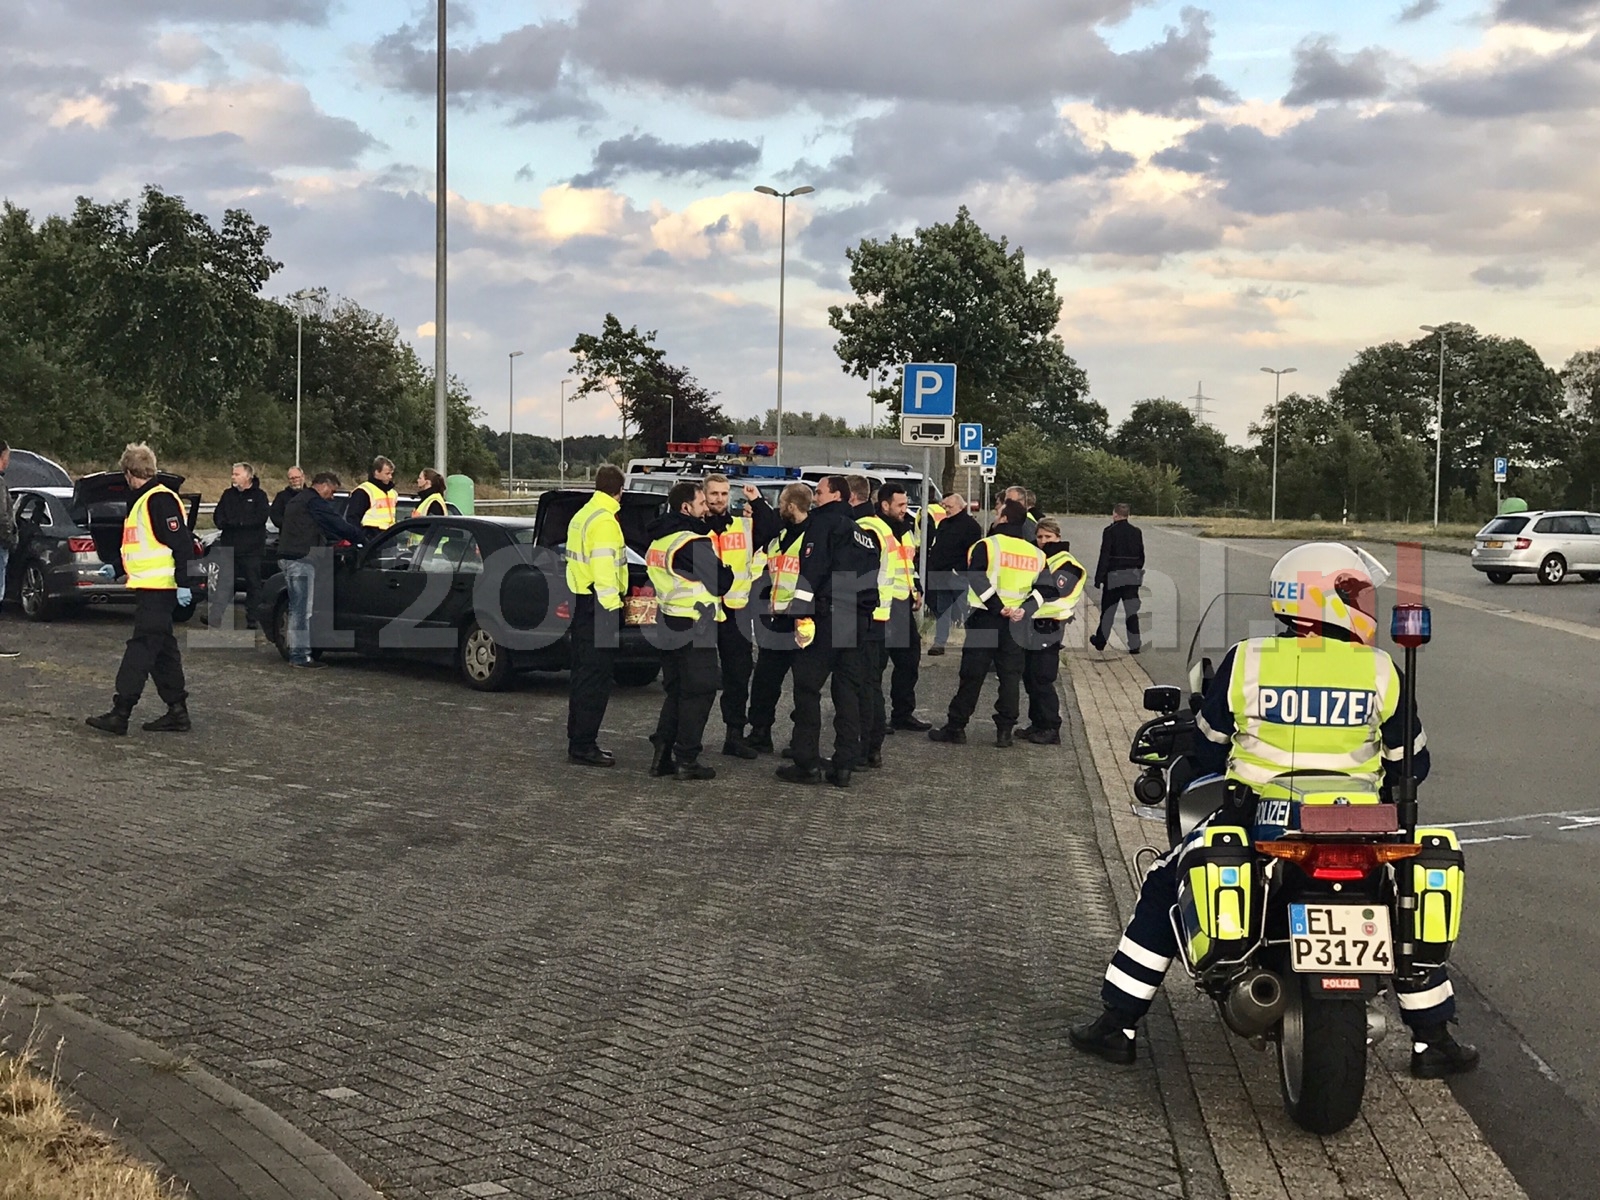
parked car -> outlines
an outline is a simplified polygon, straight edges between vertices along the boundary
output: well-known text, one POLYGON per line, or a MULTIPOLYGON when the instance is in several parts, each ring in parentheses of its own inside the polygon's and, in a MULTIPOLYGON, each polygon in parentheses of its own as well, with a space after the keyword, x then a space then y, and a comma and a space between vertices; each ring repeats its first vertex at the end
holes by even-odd
MULTIPOLYGON (((122 526, 127 514, 129 489, 120 471, 88 475, 70 486, 11 487, 20 543, 11 557, 3 592, 18 601, 26 618, 40 622, 87 604, 131 603, 135 597, 127 585, 121 559, 122 526)), ((195 569, 179 581, 195 593, 196 604, 176 611, 180 620, 187 620, 199 608, 207 589, 204 575, 195 569)), ((184 477, 164 472, 157 477, 166 486, 180 492, 193 531, 201 496, 180 491, 184 477)), ((194 539, 195 558, 202 554, 199 539, 194 539)))
MULTIPOLYGON (((569 521, 593 493, 569 489, 547 492, 540 496, 535 518, 445 516, 404 520, 361 549, 347 548, 334 552, 331 625, 346 645, 315 647, 319 651, 348 648, 364 656, 402 658, 453 665, 469 688, 487 691, 503 689, 517 674, 569 668, 572 597, 566 586, 564 548, 569 521), (503 644, 537 629, 545 633, 532 645, 503 644), (497 613, 479 612, 485 586, 490 588, 497 613), (498 577, 498 587, 482 583, 487 571, 498 577)), ((665 507, 661 496, 624 492, 620 518, 628 548, 630 586, 629 623, 622 628, 615 678, 621 686, 645 686, 659 675, 661 657, 643 627, 655 621, 653 594, 645 569, 646 529, 665 507)), ((262 608, 282 656, 288 656, 288 602, 286 581, 278 575, 263 588, 262 608)))
MULTIPOLYGON (((898 483, 906 489, 908 507, 914 516, 919 514, 923 505, 923 475, 907 463, 870 461, 862 462, 848 461, 842 465, 813 465, 800 467, 800 479, 814 487, 826 475, 864 474, 871 482, 874 490, 887 482, 898 483)), ((936 480, 929 479, 930 490, 935 503, 941 498, 942 492, 936 480)))
POLYGON ((1542 584, 1559 584, 1572 572, 1589 582, 1600 581, 1600 514, 1570 510, 1566 511, 1534 511, 1496 516, 1477 533, 1471 553, 1472 567, 1486 574, 1492 584, 1505 584, 1516 574, 1534 574, 1542 584))

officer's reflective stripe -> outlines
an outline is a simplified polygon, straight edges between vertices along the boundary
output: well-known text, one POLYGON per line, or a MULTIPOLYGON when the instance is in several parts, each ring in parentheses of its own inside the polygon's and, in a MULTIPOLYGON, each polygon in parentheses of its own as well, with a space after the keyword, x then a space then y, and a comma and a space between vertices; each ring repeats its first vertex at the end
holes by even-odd
POLYGON ((359 485, 358 489, 369 496, 369 508, 362 514, 361 523, 364 528, 387 529, 395 523, 397 505, 395 493, 379 486, 368 480, 359 485))
MULTIPOLYGON (((1389 761, 1401 761, 1404 757, 1404 746, 1390 747, 1384 746, 1382 753, 1383 758, 1389 761)), ((1427 738, 1424 732, 1419 731, 1413 743, 1414 752, 1419 752, 1427 746, 1427 738)))
POLYGON ((1447 978, 1444 982, 1423 991, 1410 993, 1397 989, 1396 994, 1400 1007, 1408 1011, 1426 1010, 1443 1004, 1454 997, 1453 984, 1447 978))
POLYGON ((808 590, 797 588, 794 593, 795 599, 805 602, 811 602, 814 598, 814 593, 808 590))
POLYGON ((1206 739, 1214 743, 1226 745, 1232 740, 1229 734, 1216 730, 1206 719, 1202 713, 1196 713, 1195 720, 1197 729, 1206 739))
POLYGON ((1036 589, 1029 594, 1029 598, 1034 602, 1036 607, 1042 606, 1045 602, 1043 597, 1039 591, 1036 589))
POLYGON ((1117 952, 1129 958, 1140 965, 1155 971, 1165 972, 1171 964, 1171 958, 1162 956, 1148 950, 1124 935, 1117 948, 1117 952))
POLYGON ((996 594, 997 589, 992 585, 978 595, 979 602, 986 604, 987 601, 996 594))
POLYGON ((1055 599, 1043 603, 1035 614, 1037 618, 1064 620, 1071 617, 1085 586, 1087 574, 1080 562, 1068 551, 1059 551, 1053 554, 1047 553, 1046 568, 1057 575, 1056 583, 1059 588, 1062 573, 1070 570, 1076 573, 1076 581, 1072 588, 1055 599))
POLYGON ((647 569, 661 611, 667 616, 681 618, 697 618, 703 609, 713 610, 720 621, 722 615, 711 592, 701 580, 684 578, 672 569, 672 561, 683 548, 702 539, 715 548, 714 538, 690 531, 680 531, 658 539, 648 548, 647 569))
POLYGON ((755 575, 759 573, 760 555, 752 552, 753 530, 753 517, 733 517, 727 529, 713 537, 719 559, 733 574, 733 584, 723 598, 723 604, 730 610, 742 609, 748 603, 755 575))
MULTIPOLYGON (((567 544, 567 581, 569 589, 576 595, 593 594, 600 605, 609 610, 620 610, 622 593, 628 586, 624 548, 610 543, 590 547, 590 536, 597 521, 608 516, 615 522, 615 515, 598 500, 591 500, 577 515, 576 535, 570 528, 567 544), (608 560, 597 570, 595 562, 608 560)), ((617 541, 621 540, 620 525, 615 530, 617 541)))
POLYGON ((1107 968, 1104 978, 1113 987, 1141 1001, 1149 1001, 1155 997, 1159 989, 1159 985, 1151 985, 1137 979, 1123 971, 1114 964, 1107 968))

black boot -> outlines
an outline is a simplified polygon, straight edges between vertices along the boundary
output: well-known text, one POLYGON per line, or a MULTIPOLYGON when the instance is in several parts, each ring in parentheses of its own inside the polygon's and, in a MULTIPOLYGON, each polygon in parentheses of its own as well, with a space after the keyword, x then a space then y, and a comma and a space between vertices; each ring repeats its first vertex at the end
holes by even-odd
POLYGON ((817 767, 806 768, 794 763, 790 763, 776 769, 775 774, 777 778, 786 782, 810 786, 816 786, 823 782, 823 771, 817 767))
POLYGON ((114 696, 112 710, 100 716, 88 718, 86 724, 95 729, 118 736, 122 736, 128 733, 129 721, 136 702, 120 696, 114 696))
POLYGON ((846 767, 830 766, 826 771, 824 776, 827 782, 837 788, 846 789, 851 786, 852 776, 852 768, 846 767))
POLYGON ((1135 1061, 1137 1036, 1136 1019, 1111 1008, 1107 1008, 1093 1021, 1069 1027, 1068 1033, 1071 1044, 1080 1050, 1119 1065, 1129 1065, 1135 1061))
POLYGON ((142 729, 147 732, 190 732, 191 722, 186 705, 186 701, 180 701, 169 705, 164 715, 142 725, 142 729))
POLYGON ((728 726, 724 743, 721 751, 723 755, 748 760, 753 760, 759 757, 758 751, 744 740, 741 727, 728 726))
POLYGON ((1013 727, 1008 725, 997 725, 996 730, 996 748, 1010 748, 1014 746, 1013 727))
POLYGON ((771 731, 770 726, 752 726, 748 735, 742 740, 747 747, 760 753, 771 753, 775 750, 771 737, 771 731))
POLYGON ((663 744, 652 736, 653 753, 649 773, 651 777, 659 778, 673 776, 676 772, 676 765, 673 758, 671 743, 663 744))
POLYGON ((930 741, 953 744, 965 744, 967 739, 964 729, 954 728, 947 725, 929 731, 927 735, 930 741))
POLYGON ((1061 741, 1059 729, 1034 728, 1027 733, 1022 735, 1030 743, 1038 745, 1059 745, 1061 741))
POLYGON ((1410 1067, 1412 1076, 1422 1079, 1442 1079, 1474 1070, 1478 1066, 1480 1055, 1475 1047, 1457 1042, 1445 1022, 1437 1025, 1413 1030, 1414 1041, 1410 1067))
POLYGON ((716 772, 714 768, 701 764, 696 760, 679 761, 676 768, 676 777, 681 781, 704 781, 716 778, 716 772))

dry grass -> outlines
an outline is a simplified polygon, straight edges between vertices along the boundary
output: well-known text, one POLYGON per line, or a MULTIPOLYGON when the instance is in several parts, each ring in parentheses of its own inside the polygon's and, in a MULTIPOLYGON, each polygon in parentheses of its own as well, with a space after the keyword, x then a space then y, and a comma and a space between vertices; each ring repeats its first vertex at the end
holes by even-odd
POLYGON ((1194 518, 1181 523, 1197 530, 1202 537, 1223 538, 1271 538, 1301 541, 1315 540, 1366 541, 1389 543, 1420 542, 1425 548, 1463 553, 1470 551, 1473 536, 1482 525, 1442 524, 1436 528, 1430 524, 1409 524, 1377 522, 1342 524, 1336 522, 1280 521, 1275 524, 1267 520, 1244 518, 1194 518))
POLYGON ((14 1055, 0 1047, 0 1200, 172 1200, 174 1193, 163 1185, 153 1170, 130 1159, 108 1138, 75 1118, 58 1091, 53 1077, 39 1072, 39 1047, 31 1041, 14 1055))

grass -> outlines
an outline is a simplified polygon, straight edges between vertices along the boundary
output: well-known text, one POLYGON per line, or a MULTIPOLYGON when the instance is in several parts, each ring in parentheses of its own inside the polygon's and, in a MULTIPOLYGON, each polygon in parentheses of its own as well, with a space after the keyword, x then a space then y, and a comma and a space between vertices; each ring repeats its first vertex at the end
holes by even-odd
POLYGON ((1341 524, 1336 522, 1280 521, 1275 524, 1267 520, 1250 518, 1202 518, 1185 519, 1181 523, 1198 530, 1200 536, 1215 538, 1269 538, 1291 540, 1367 541, 1387 543, 1420 542, 1426 549, 1468 553, 1473 537, 1482 524, 1414 524, 1375 522, 1341 524))
POLYGON ((38 1045, 31 1040, 16 1055, 0 1047, 0 1196, 7 1200, 172 1200, 173 1195, 152 1169, 127 1157, 109 1138, 77 1119, 59 1092, 52 1071, 48 1077, 37 1069, 40 1056, 38 1045))

